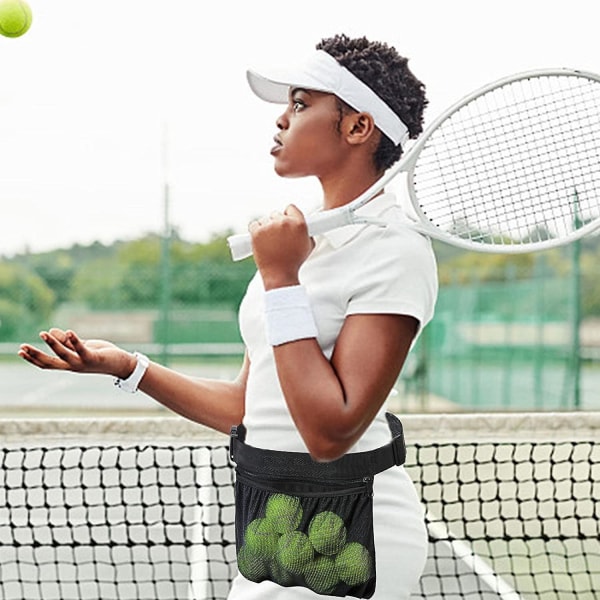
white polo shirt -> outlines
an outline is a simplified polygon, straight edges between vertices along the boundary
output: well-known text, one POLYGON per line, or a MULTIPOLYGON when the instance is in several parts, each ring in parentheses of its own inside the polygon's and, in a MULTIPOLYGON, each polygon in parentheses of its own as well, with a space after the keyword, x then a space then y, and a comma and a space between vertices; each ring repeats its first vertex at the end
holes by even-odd
MULTIPOLYGON (((315 237, 315 247, 300 269, 300 282, 307 290, 319 332, 318 341, 325 355, 330 358, 345 318, 353 314, 399 314, 412 316, 420 322, 420 331, 432 319, 438 288, 436 263, 429 239, 407 226, 405 217, 392 194, 384 194, 375 198, 360 209, 361 213, 385 219, 389 224, 384 227, 369 225, 348 225, 315 237)), ((246 346, 251 364, 247 385, 244 423, 248 429, 247 442, 254 446, 279 450, 305 452, 306 448, 292 420, 279 385, 272 349, 266 339, 265 331, 262 281, 258 272, 249 285, 239 313, 241 335, 246 346)), ((365 451, 389 442, 390 434, 384 414, 385 405, 372 424, 352 451, 365 451)))

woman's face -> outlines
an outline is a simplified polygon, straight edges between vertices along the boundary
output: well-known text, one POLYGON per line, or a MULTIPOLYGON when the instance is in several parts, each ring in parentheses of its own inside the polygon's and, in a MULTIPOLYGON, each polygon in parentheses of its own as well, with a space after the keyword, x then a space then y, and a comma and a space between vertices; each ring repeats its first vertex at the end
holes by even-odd
POLYGON ((275 137, 275 145, 270 151, 275 160, 274 167, 277 174, 284 177, 292 177, 315 176, 323 178, 336 169, 344 155, 345 145, 339 128, 340 114, 336 98, 331 94, 297 88, 290 91, 289 101, 284 112, 276 121, 279 131, 275 137))

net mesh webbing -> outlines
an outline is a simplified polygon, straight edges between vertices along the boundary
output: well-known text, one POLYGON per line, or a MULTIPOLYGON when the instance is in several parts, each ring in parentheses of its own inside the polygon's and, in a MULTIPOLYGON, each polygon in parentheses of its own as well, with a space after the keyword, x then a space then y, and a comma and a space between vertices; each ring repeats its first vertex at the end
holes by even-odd
MULTIPOLYGON (((205 438, 179 420, 154 419, 149 432, 144 422, 121 421, 118 444, 95 424, 76 439, 49 423, 43 427, 55 427, 50 440, 40 430, 40 424, 19 425, 17 433, 4 431, 5 446, 0 452, 0 600, 137 599, 225 599, 235 572, 233 473, 228 458, 227 437, 205 438), (160 429, 173 432, 165 442, 157 433, 160 429)), ((600 415, 558 415, 564 428, 542 434, 551 417, 536 415, 479 419, 469 431, 447 428, 452 420, 465 422, 465 417, 419 419, 404 417, 409 449, 407 465, 426 507, 430 539, 430 559, 414 599, 595 600, 600 586, 600 452, 596 440, 600 415)))

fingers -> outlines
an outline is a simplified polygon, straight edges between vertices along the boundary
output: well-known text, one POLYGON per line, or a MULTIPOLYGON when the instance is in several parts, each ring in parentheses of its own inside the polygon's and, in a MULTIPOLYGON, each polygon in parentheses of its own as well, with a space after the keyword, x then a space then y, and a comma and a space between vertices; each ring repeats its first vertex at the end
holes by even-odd
POLYGON ((293 204, 289 204, 283 212, 273 211, 269 216, 251 221, 248 225, 248 231, 251 233, 264 226, 269 226, 267 225, 282 223, 289 220, 298 221, 304 221, 304 214, 293 204))
POLYGON ((17 352, 18 356, 19 356, 28 362, 36 366, 40 366, 37 361, 37 354, 40 352, 36 348, 27 344, 22 344, 17 352))
POLYGON ((78 356, 74 350, 71 341, 65 332, 60 331, 59 337, 57 337, 50 332, 41 332, 40 337, 50 348, 58 358, 65 362, 67 365, 72 366, 77 363, 78 356))
POLYGON ((67 336, 66 332, 59 328, 53 327, 48 330, 48 333, 58 340, 64 343, 67 338, 67 336))
POLYGON ((292 217, 301 219, 305 218, 302 212, 296 205, 292 204, 289 204, 284 211, 284 214, 289 216, 292 217))
POLYGON ((251 234, 254 230, 255 231, 261 227, 280 222, 284 220, 284 215, 279 212, 275 211, 267 217, 251 221, 248 226, 248 230, 251 234))
POLYGON ((65 344, 76 352, 80 357, 84 358, 88 351, 83 340, 72 330, 68 330, 65 335, 66 335, 66 340, 65 344))
POLYGON ((57 328, 51 328, 48 332, 51 336, 57 340, 62 344, 68 348, 74 350, 69 334, 74 332, 67 331, 57 328))
POLYGON ((51 356, 35 347, 28 344, 21 345, 17 354, 26 361, 35 366, 42 369, 65 370, 69 367, 65 362, 56 357, 51 356))
POLYGON ((85 357, 87 351, 83 343, 74 332, 68 331, 66 332, 57 328, 53 328, 48 331, 41 331, 40 337, 48 346, 54 354, 53 356, 28 344, 22 344, 17 354, 28 362, 42 369, 64 370, 81 371, 84 363, 85 357))

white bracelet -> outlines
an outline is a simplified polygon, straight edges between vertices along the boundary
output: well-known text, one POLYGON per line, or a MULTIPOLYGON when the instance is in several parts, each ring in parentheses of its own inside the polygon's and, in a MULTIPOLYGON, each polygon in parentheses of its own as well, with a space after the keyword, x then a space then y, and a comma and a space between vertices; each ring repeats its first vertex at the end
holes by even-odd
POLYGON ((132 373, 125 379, 116 378, 114 384, 122 390, 131 393, 135 393, 138 389, 139 384, 149 365, 149 361, 148 357, 138 352, 134 352, 134 356, 138 359, 136 365, 132 373))
POLYGON ((285 287, 273 289, 265 292, 264 300, 265 304, 265 318, 267 339, 270 345, 275 346, 302 339, 317 337, 318 332, 306 290, 302 285, 285 287))

